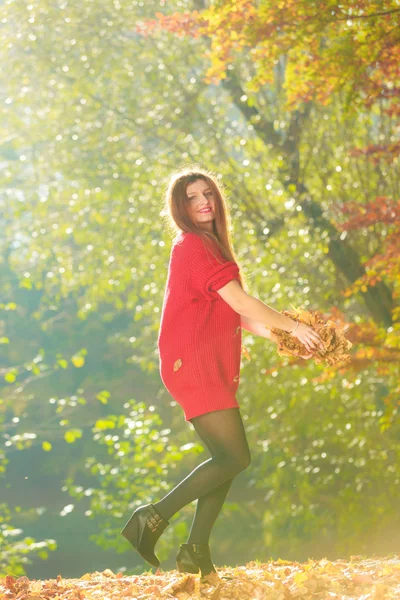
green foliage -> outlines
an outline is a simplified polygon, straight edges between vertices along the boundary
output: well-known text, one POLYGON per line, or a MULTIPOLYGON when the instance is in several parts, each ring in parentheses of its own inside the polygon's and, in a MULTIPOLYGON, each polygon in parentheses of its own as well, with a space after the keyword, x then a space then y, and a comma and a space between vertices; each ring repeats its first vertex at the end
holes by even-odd
MULTIPOLYGON (((377 326, 379 342, 392 356, 398 344, 398 306, 393 311, 393 327, 383 326, 380 313, 387 305, 378 299, 375 313, 360 294, 345 297, 351 249, 361 265, 380 249, 389 229, 379 224, 367 230, 338 231, 338 203, 359 202, 397 190, 398 162, 388 168, 383 158, 377 165, 351 150, 396 137, 398 124, 378 103, 349 117, 346 112, 347 96, 333 93, 328 106, 313 104, 302 114, 288 111, 284 84, 287 74, 283 57, 274 67, 271 81, 255 92, 246 87, 255 70, 250 56, 238 55, 235 70, 240 87, 205 85, 207 38, 174 37, 164 30, 147 39, 136 33, 137 22, 153 17, 153 4, 74 3, 62 9, 46 0, 20 1, 1 6, 2 30, 2 143, 0 273, 3 297, 0 306, 0 429, 3 440, 0 452, 0 477, 20 452, 31 465, 29 451, 41 450, 38 473, 55 472, 65 480, 64 491, 88 506, 85 515, 99 519, 99 533, 93 538, 100 546, 122 552, 127 544, 117 533, 136 506, 160 498, 199 463, 202 447, 184 422, 182 410, 166 393, 159 378, 156 345, 171 239, 164 226, 162 197, 169 174, 179 165, 194 160, 215 170, 227 187, 234 245, 251 293, 279 311, 294 305, 329 312, 337 306, 352 324, 377 326), (345 260, 334 260, 333 241, 345 260)), ((251 362, 243 361, 239 398, 253 456, 252 466, 243 474, 240 501, 228 502, 217 523, 216 542, 228 550, 237 542, 249 553, 299 556, 303 546, 325 540, 328 550, 371 551, 370 542, 380 525, 394 523, 399 481, 395 470, 399 457, 398 406, 394 401, 399 378, 398 361, 385 360, 386 373, 379 370, 370 341, 362 337, 354 348, 368 358, 352 371, 329 370, 307 363, 295 365, 277 355, 272 343, 243 332, 243 342, 250 350, 251 362), (240 515, 243 520, 242 537, 235 540, 240 515)), ((15 543, 9 533, 11 517, 5 512, 1 543, 6 568, 21 574, 28 552, 48 551, 32 542, 15 543)), ((188 531, 183 518, 194 512, 187 506, 159 542, 162 556, 188 531)), ((396 283, 390 280, 389 297, 398 300, 396 283)), ((182 9, 175 1, 167 9, 182 9)))
MULTIPOLYGON (((47 539, 38 542, 29 536, 22 539, 17 539, 24 531, 11 526, 13 517, 17 516, 19 521, 21 517, 21 510, 18 506, 14 508, 16 515, 14 516, 5 504, 1 502, 0 507, 0 545, 1 549, 0 558, 0 577, 4 577, 7 575, 20 576, 25 574, 26 572, 24 567, 32 562, 31 558, 37 556, 44 560, 48 558, 49 552, 54 551, 57 547, 55 540, 47 539)), ((23 514, 27 517, 31 516, 34 517, 36 513, 35 508, 23 514)))
MULTIPOLYGON (((118 534, 134 509, 153 500, 155 496, 164 495, 172 484, 171 479, 179 476, 181 463, 186 470, 188 463, 204 449, 197 443, 178 444, 171 436, 171 429, 163 427, 163 422, 152 406, 148 407, 142 402, 130 400, 124 404, 125 415, 110 415, 96 422, 93 428, 93 439, 98 447, 93 447, 93 455, 86 457, 83 472, 77 479, 87 480, 87 473, 91 474, 90 483, 85 485, 76 482, 75 478, 67 478, 63 490, 79 500, 89 499, 89 506, 84 515, 91 519, 100 517, 101 525, 99 533, 90 537, 104 548, 114 547, 117 552, 126 552, 127 542, 118 534), (104 460, 99 460, 100 454, 104 454, 104 460), (106 449, 106 454, 101 452, 102 448, 106 449)), ((160 541, 159 548, 160 556, 167 557, 172 539, 186 532, 186 526, 177 516, 173 519, 174 525, 160 541)))

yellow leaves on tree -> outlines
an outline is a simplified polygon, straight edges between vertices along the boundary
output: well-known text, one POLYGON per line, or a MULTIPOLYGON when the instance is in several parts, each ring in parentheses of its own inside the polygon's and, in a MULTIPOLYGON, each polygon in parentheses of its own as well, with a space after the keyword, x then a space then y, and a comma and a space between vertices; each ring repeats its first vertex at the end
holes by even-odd
POLYGON ((287 109, 295 110, 302 102, 312 101, 327 105, 335 91, 345 92, 350 108, 357 99, 367 105, 383 99, 394 99, 390 106, 395 107, 397 97, 395 93, 400 55, 397 25, 400 9, 396 0, 366 0, 357 6, 350 0, 343 0, 340 4, 322 3, 317 0, 265 0, 260 3, 253 0, 223 0, 200 10, 167 15, 157 11, 155 18, 138 24, 138 32, 146 36, 162 29, 179 36, 201 37, 207 39, 209 47, 207 54, 211 62, 204 81, 216 83, 227 76, 227 68, 246 53, 254 65, 254 75, 247 83, 247 90, 255 92, 274 77, 274 68, 282 56, 286 57, 286 80, 284 84, 287 94, 287 109))

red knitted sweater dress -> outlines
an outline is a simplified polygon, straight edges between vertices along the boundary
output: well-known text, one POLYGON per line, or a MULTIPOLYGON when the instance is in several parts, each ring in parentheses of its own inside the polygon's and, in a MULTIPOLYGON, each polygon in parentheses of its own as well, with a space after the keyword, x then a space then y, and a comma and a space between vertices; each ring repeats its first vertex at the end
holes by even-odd
POLYGON ((239 280, 239 268, 235 261, 226 261, 217 248, 218 261, 205 246, 201 238, 195 234, 184 232, 175 239, 171 252, 157 344, 159 353, 161 379, 170 394, 182 407, 186 421, 205 413, 239 406, 235 396, 239 384, 242 336, 241 331, 241 317, 216 292, 234 278, 239 280))

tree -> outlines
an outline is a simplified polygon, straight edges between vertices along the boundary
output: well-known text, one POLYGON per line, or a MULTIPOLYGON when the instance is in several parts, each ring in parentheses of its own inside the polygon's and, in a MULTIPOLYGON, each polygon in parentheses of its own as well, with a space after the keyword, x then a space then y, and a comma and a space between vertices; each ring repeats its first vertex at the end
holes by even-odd
MULTIPOLYGON (((252 293, 281 310, 290 304, 321 308, 325 314, 350 323, 349 333, 356 342, 354 368, 323 370, 306 363, 278 358, 272 345, 244 333, 244 344, 250 348, 252 360, 243 362, 240 395, 253 454, 253 466, 217 524, 216 536, 222 551, 236 546, 263 557, 268 549, 298 557, 323 537, 330 554, 342 549, 365 550, 384 519, 388 526, 396 527, 398 443, 397 405, 386 401, 394 397, 398 379, 396 356, 397 313, 393 309, 397 282, 382 272, 382 281, 365 281, 366 261, 382 251, 395 223, 348 230, 341 206, 364 205, 378 197, 394 198, 398 178, 396 163, 389 169, 365 159, 364 150, 375 140, 385 145, 396 132, 396 119, 377 102, 349 114, 347 93, 332 93, 329 104, 303 100, 296 109, 288 105, 286 88, 288 61, 283 54, 273 68, 273 82, 252 91, 248 85, 256 71, 251 55, 239 54, 220 85, 204 81, 210 41, 205 34, 175 37, 163 27, 144 38, 142 27, 154 17, 152 5, 76 4, 60 9, 46 0, 34 4, 21 1, 1 8, 9 28, 2 30, 3 66, 1 80, 6 102, 0 104, 3 124, 2 216, 2 288, 17 310, 4 311, 3 377, 12 375, 16 365, 46 365, 46 376, 33 379, 22 369, 2 385, 4 432, 9 443, 6 456, 42 448, 45 459, 38 469, 50 469, 62 479, 71 494, 90 502, 93 517, 109 514, 108 526, 97 542, 121 549, 116 522, 129 507, 118 498, 118 472, 127 481, 126 499, 137 490, 137 482, 129 481, 129 460, 136 446, 125 434, 129 404, 144 401, 151 445, 137 457, 142 484, 150 483, 154 495, 170 486, 170 472, 177 481, 188 469, 182 457, 199 452, 192 435, 183 425, 181 410, 166 393, 158 377, 156 342, 170 243, 162 217, 162 195, 169 173, 189 160, 213 167, 227 187, 234 225, 235 247, 252 293), (162 425, 166 448, 158 454, 170 469, 168 478, 151 464, 160 442, 153 427, 162 425), (240 529, 236 517, 243 507, 249 508, 240 529), (344 294, 353 283, 357 293, 344 294), (23 434, 36 433, 28 443, 23 434)), ((172 544, 176 533, 185 533, 187 509, 175 521, 166 544, 172 544)), ((215 12, 225 3, 214 3, 215 12)))

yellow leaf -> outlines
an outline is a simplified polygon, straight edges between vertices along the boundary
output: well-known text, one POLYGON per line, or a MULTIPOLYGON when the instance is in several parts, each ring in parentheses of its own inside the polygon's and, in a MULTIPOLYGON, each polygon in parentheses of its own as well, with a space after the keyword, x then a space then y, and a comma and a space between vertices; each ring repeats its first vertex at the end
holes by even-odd
POLYGON ((5 381, 9 382, 7 383, 11 383, 15 382, 16 378, 15 374, 10 372, 4 376, 5 381))
POLYGON ((173 371, 174 369, 174 372, 178 370, 181 366, 182 365, 182 361, 181 359, 177 359, 174 364, 173 371))
POLYGON ((96 395, 96 399, 97 399, 102 403, 107 405, 108 399, 110 397, 110 393, 106 390, 102 390, 96 395))
POLYGON ((73 363, 75 367, 79 368, 83 366, 85 364, 85 360, 83 356, 79 355, 75 355, 71 357, 71 362, 73 363))
POLYGON ((247 348, 243 345, 242 346, 242 350, 246 358, 250 361, 251 359, 250 355, 247 348))
POLYGON ((76 429, 72 429, 65 432, 64 437, 65 441, 67 441, 69 443, 74 443, 76 439, 81 437, 83 435, 82 434, 81 430, 76 429))
POLYGON ((309 574, 304 572, 298 572, 300 573, 296 573, 293 577, 294 580, 298 585, 305 581, 309 578, 309 574))
POLYGON ((115 422, 109 419, 98 419, 95 424, 95 428, 101 430, 112 429, 116 427, 115 422))

